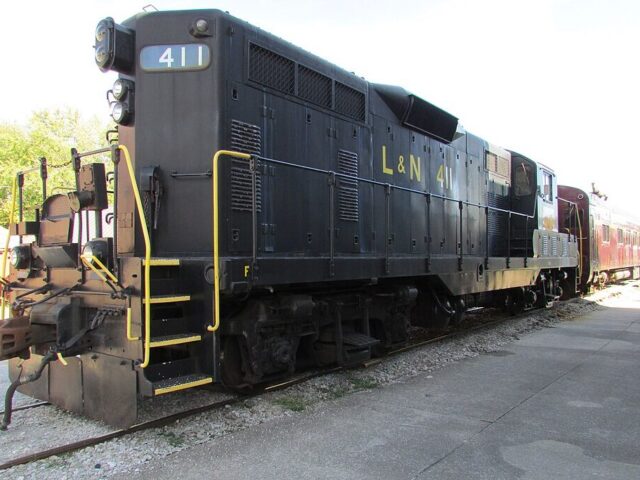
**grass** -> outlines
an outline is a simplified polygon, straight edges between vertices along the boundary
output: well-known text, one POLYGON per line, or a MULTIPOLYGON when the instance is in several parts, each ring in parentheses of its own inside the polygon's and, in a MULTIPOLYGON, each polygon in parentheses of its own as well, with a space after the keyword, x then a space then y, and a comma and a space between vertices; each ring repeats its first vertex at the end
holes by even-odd
POLYGON ((349 380, 355 390, 366 390, 376 388, 379 384, 375 379, 368 377, 351 377, 349 380))
POLYGON ((46 469, 63 467, 67 464, 66 460, 70 453, 64 453, 59 455, 53 456, 46 460, 44 464, 46 469))
POLYGON ((340 398, 346 395, 349 391, 349 389, 345 387, 339 386, 334 389, 327 392, 330 396, 331 398, 336 399, 340 398))
POLYGON ((284 408, 292 411, 297 412, 303 411, 306 407, 305 401, 298 397, 283 397, 274 400, 274 403, 284 408))
POLYGON ((164 437, 168 444, 173 447, 180 447, 184 444, 184 440, 181 436, 170 431, 166 431, 161 433, 164 437))

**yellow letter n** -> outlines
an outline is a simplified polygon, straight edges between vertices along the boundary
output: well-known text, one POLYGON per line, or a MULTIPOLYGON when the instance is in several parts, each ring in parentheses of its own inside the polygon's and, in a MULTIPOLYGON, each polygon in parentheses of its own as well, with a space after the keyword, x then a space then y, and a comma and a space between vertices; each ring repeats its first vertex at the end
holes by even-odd
POLYGON ((421 166, 420 161, 420 157, 417 157, 417 161, 413 154, 410 154, 410 177, 413 181, 414 175, 414 171, 417 181, 421 181, 421 174, 420 170, 421 166))

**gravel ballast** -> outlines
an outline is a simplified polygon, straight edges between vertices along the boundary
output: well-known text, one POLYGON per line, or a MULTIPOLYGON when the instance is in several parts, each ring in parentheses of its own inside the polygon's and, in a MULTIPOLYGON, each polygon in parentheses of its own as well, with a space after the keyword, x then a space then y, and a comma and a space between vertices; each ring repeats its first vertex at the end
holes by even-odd
MULTIPOLYGON (((320 407, 329 408, 336 399, 359 391, 376 388, 402 381, 415 375, 433 371, 462 359, 500 350, 505 345, 532 331, 551 326, 559 322, 573 319, 598 308, 600 302, 613 295, 620 295, 635 284, 612 287, 588 297, 558 304, 554 308, 534 311, 518 317, 507 318, 504 322, 490 325, 387 358, 369 368, 337 372, 317 377, 286 389, 249 398, 229 406, 199 414, 176 422, 166 427, 143 431, 78 451, 11 468, 2 472, 3 478, 29 479, 55 478, 64 479, 107 478, 115 474, 129 473, 134 475, 141 464, 240 430, 293 415, 303 415, 320 407)), ((12 425, 7 432, 0 432, 0 464, 20 456, 113 431, 111 427, 59 410, 51 405, 15 413, 12 425)), ((140 420, 157 418, 163 415, 233 397, 231 393, 194 390, 147 400, 140 404, 140 420)), ((20 403, 34 401, 26 397, 20 399, 20 403)))

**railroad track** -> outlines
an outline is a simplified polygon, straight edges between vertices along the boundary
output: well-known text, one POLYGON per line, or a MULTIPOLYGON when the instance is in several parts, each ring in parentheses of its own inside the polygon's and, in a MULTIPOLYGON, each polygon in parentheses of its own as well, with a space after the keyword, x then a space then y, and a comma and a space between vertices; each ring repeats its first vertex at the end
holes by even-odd
MULTIPOLYGON (((46 401, 42 401, 40 402, 36 402, 29 404, 18 406, 12 408, 12 412, 22 411, 39 407, 44 406, 50 405, 50 403, 46 401)), ((4 410, 3 410, 1 411, 0 412, 0 416, 4 415, 4 410)))
MULTIPOLYGON (((464 326, 450 332, 420 338, 403 347, 389 351, 384 356, 366 361, 356 365, 347 367, 335 367, 305 373, 280 383, 270 385, 258 392, 248 395, 240 395, 155 419, 139 423, 128 428, 117 430, 104 434, 18 457, 0 464, 0 471, 20 465, 79 450, 138 432, 162 427, 191 416, 237 404, 246 400, 266 393, 285 389, 292 386, 303 383, 312 379, 347 369, 360 368, 367 368, 381 363, 390 357, 422 347, 426 345, 457 337, 475 331, 501 324, 508 320, 521 318, 529 315, 531 310, 517 315, 502 315, 497 319, 464 326)), ((13 411, 23 410, 48 405, 48 402, 39 402, 17 408, 13 411)))

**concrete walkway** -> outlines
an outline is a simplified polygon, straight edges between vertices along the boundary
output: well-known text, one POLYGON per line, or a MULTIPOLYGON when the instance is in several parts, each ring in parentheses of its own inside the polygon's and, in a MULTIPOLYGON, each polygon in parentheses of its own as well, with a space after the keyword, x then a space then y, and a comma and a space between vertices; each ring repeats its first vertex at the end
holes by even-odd
POLYGON ((631 303, 610 302, 610 306, 585 317, 527 335, 504 350, 458 363, 435 372, 432 377, 422 374, 403 383, 345 397, 315 411, 252 428, 170 456, 157 463, 144 466, 136 476, 149 479, 428 479, 602 479, 640 479, 640 295, 634 294, 631 303))

